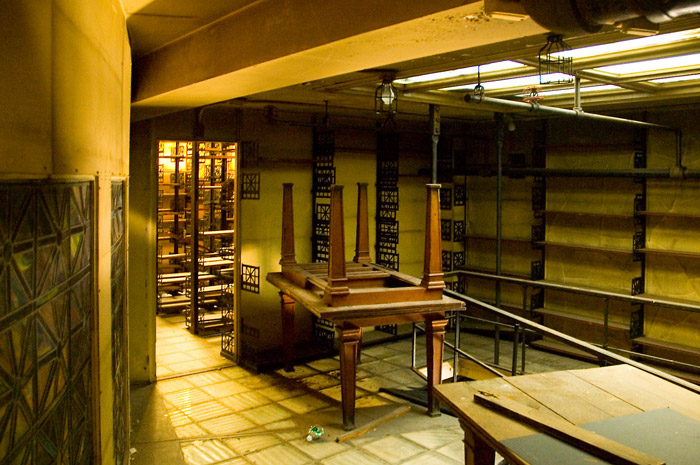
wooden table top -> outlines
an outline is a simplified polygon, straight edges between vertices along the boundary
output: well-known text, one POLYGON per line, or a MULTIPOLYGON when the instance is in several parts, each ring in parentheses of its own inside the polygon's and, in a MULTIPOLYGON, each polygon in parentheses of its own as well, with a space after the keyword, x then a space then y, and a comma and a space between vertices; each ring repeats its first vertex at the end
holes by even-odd
POLYGON ((406 317, 406 321, 414 321, 408 316, 449 311, 461 311, 465 309, 464 303, 443 295, 440 300, 413 301, 365 305, 331 306, 325 302, 319 289, 315 288, 311 290, 302 287, 288 279, 281 273, 268 273, 266 277, 268 281, 297 302, 305 307, 317 317, 334 321, 340 321, 389 317, 396 318, 406 317))
POLYGON ((576 425, 582 424, 665 408, 670 408, 700 422, 700 395, 628 365, 619 365, 607 367, 555 372, 439 385, 434 387, 437 396, 460 420, 463 426, 478 434, 486 443, 515 465, 528 464, 500 443, 505 440, 534 434, 538 431, 474 402, 474 394, 482 392, 492 393, 544 411, 549 411, 576 425))

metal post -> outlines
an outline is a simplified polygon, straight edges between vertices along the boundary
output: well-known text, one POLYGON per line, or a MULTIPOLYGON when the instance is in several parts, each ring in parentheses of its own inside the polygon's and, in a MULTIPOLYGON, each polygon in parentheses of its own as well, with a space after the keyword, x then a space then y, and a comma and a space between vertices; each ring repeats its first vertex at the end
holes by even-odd
POLYGON ((460 336, 461 312, 457 311, 459 312, 454 312, 455 324, 455 331, 453 361, 453 382, 457 382, 458 372, 458 366, 460 342, 460 336))
MULTIPOLYGON (((496 274, 501 276, 502 254, 502 230, 503 164, 502 155, 505 136, 505 123, 502 113, 495 113, 496 127, 497 168, 497 195, 496 218, 496 243, 497 247, 496 256, 496 274)), ((500 355, 500 326, 496 324, 494 334, 494 363, 498 366, 500 355)), ((495 307, 501 308, 501 285, 500 280, 495 283, 495 307)), ((496 323, 500 321, 496 315, 496 323)))
POLYGON ((609 309, 610 299, 605 297, 604 302, 604 323, 603 348, 607 350, 609 343, 609 309))
POLYGON ((198 216, 199 208, 199 144, 194 140, 192 151, 191 180, 192 178, 191 191, 191 208, 190 255, 190 284, 191 288, 190 311, 190 331, 194 334, 198 334, 199 330, 198 326, 199 318, 199 282, 198 277, 199 247, 199 220, 198 216))
POLYGON ((511 375, 516 377, 517 373, 518 351, 520 330, 520 326, 516 323, 513 327, 513 343, 512 358, 511 375))

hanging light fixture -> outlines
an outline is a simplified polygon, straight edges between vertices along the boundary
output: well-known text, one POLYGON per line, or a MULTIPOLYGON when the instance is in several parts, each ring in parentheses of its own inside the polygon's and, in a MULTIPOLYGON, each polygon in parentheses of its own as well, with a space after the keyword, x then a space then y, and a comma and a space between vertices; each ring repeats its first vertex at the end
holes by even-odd
POLYGON ((397 112, 398 94, 397 90, 394 86, 391 78, 384 78, 381 84, 375 89, 375 113, 380 114, 392 115, 397 112))
POLYGON ((538 57, 538 63, 540 84, 552 84, 556 83, 561 84, 569 83, 573 82, 573 58, 566 53, 572 49, 564 42, 562 35, 556 34, 550 34, 547 38, 547 43, 539 50, 538 57))

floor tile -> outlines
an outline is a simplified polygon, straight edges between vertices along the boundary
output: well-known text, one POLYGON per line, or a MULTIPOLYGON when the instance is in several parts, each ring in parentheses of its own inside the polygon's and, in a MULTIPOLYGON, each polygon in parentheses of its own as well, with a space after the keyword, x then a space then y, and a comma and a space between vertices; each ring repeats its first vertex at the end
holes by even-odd
POLYGON ((262 406, 240 412, 241 415, 257 425, 264 425, 286 419, 292 416, 292 413, 288 410, 276 404, 268 404, 263 406, 262 406))
POLYGON ((399 464, 408 459, 425 451, 426 449, 407 440, 393 436, 388 436, 384 438, 364 445, 361 447, 367 451, 391 464, 399 464))
POLYGON ((303 453, 296 448, 286 444, 280 444, 246 456, 247 460, 258 465, 303 465, 311 463, 313 460, 307 455, 303 453))
POLYGON ((191 361, 177 362, 166 366, 175 373, 185 373, 202 370, 202 369, 206 368, 206 364, 205 364, 200 360, 189 360, 191 361))
POLYGON ((400 369, 395 371, 390 372, 384 375, 389 380, 396 382, 405 387, 420 387, 425 386, 426 382, 424 379, 410 369, 400 369))
POLYGON ((178 438, 197 438, 209 435, 209 433, 195 423, 191 423, 186 425, 180 426, 175 428, 175 432, 178 438))
POLYGON ((323 374, 316 375, 300 379, 299 381, 305 385, 310 389, 317 391, 340 384, 340 380, 334 377, 323 374))
POLYGON ((164 378, 178 374, 171 370, 171 369, 164 366, 158 365, 156 367, 156 374, 157 378, 164 378))
POLYGON ((445 456, 440 454, 432 453, 428 452, 417 456, 403 463, 402 465, 455 465, 464 464, 464 457, 459 461, 455 461, 445 456))
POLYGON ((164 366, 168 366, 177 363, 190 361, 196 358, 189 355, 189 353, 178 352, 174 352, 169 354, 161 355, 158 358, 158 362, 164 366))
POLYGON ((250 389, 236 381, 231 380, 227 380, 227 381, 219 383, 203 386, 201 389, 206 392, 210 395, 218 398, 222 397, 226 397, 244 392, 250 389))
MULTIPOLYGON (((336 401, 341 403, 342 397, 341 388, 340 384, 332 387, 320 390, 319 393, 336 401)), ((371 394, 370 392, 360 388, 356 386, 356 400, 360 398, 371 394)))
POLYGON ((464 459, 464 444, 461 440, 459 441, 454 441, 436 450, 440 453, 453 459, 458 461, 464 459))
POLYGON ((243 457, 237 457, 232 459, 226 460, 215 465, 250 465, 250 462, 248 461, 243 457))
POLYGON ((367 348, 363 348, 362 351, 363 356, 366 354, 376 358, 384 358, 393 356, 399 354, 400 352, 391 349, 386 346, 382 345, 378 345, 371 347, 367 348))
POLYGON ((258 374, 255 376, 251 376, 239 379, 238 382, 250 389, 261 389, 276 385, 282 383, 285 379, 279 377, 267 374, 258 374))
POLYGON ((231 379, 236 380, 245 377, 253 375, 254 373, 242 367, 238 366, 233 366, 220 370, 220 373, 226 376, 231 379))
POLYGON ((272 401, 256 391, 249 391, 230 396, 217 399, 223 404, 233 411, 237 412, 261 406, 269 403, 272 401))
POLYGON ((329 403, 312 394, 308 394, 299 396, 279 401, 278 403, 288 409, 297 414, 303 414, 329 406, 329 403))
POLYGON ((412 432, 402 433, 401 436, 429 449, 434 449, 442 446, 450 442, 461 440, 463 437, 463 431, 458 427, 454 428, 437 428, 412 432))
POLYGON ((175 378, 173 379, 158 381, 155 386, 158 391, 163 394, 188 388, 192 388, 194 385, 185 378, 175 378))
POLYGON ((201 387, 214 384, 230 381, 230 378, 223 374, 221 370, 211 371, 187 376, 187 381, 196 386, 201 387))
POLYGON ((214 398, 209 394, 198 388, 189 388, 168 393, 163 396, 166 401, 172 405, 182 410, 183 409, 188 406, 214 400, 214 398))
POLYGON ((311 457, 316 460, 320 460, 330 456, 344 452, 351 449, 351 447, 344 443, 338 443, 333 440, 325 439, 323 436, 317 440, 314 440, 310 442, 305 439, 300 439, 294 440, 289 443, 311 457))
POLYGON ((395 388, 401 385, 397 382, 382 376, 373 376, 371 377, 365 378, 357 381, 356 385, 359 387, 371 392, 378 392, 382 388, 395 388))
POLYGON ((303 385, 285 384, 280 384, 273 386, 258 390, 259 393, 273 401, 277 401, 305 394, 309 392, 303 385))
POLYGON ((309 361, 306 365, 312 368, 321 372, 326 372, 334 370, 338 370, 340 367, 339 361, 335 359, 331 358, 327 358, 319 360, 310 362, 309 361))
POLYGON ((206 465, 215 464, 227 459, 231 459, 237 455, 220 441, 215 440, 211 441, 197 441, 182 445, 182 451, 186 462, 191 465, 206 465))
POLYGON ((304 365, 298 365, 294 367, 294 371, 290 372, 285 371, 284 369, 280 369, 274 372, 286 378, 293 379, 301 378, 310 376, 319 373, 318 371, 304 365))
POLYGON ((319 462, 323 465, 386 465, 387 463, 372 455, 359 450, 354 449, 332 456, 319 462))
POLYGON ((374 407, 382 406, 390 404, 391 402, 385 398, 375 395, 368 396, 362 397, 356 399, 356 409, 374 407))
POLYGON ((274 434, 258 434, 258 435, 233 438, 224 440, 225 444, 236 452, 241 455, 245 455, 265 449, 282 443, 282 440, 274 434))
POLYGON ((168 417, 172 426, 177 427, 189 424, 193 422, 191 418, 186 415, 183 411, 173 408, 173 409, 169 410, 167 414, 168 417))
POLYGON ((199 404, 195 404, 182 409, 181 411, 196 422, 201 423, 202 421, 224 415, 229 411, 224 405, 217 401, 209 401, 199 404))
POLYGON ((199 422, 199 425, 212 434, 221 436, 226 435, 230 435, 254 428, 256 425, 252 422, 238 414, 231 413, 226 415, 199 422))

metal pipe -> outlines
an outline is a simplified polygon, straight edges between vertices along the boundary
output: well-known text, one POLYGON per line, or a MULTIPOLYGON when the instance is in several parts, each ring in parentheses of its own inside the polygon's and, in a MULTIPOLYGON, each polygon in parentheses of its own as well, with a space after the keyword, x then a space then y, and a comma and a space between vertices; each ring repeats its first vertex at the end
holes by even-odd
POLYGON ((573 110, 578 113, 578 112, 582 112, 581 97, 581 78, 577 75, 574 79, 574 106, 573 110))
POLYGON ((526 112, 547 114, 555 116, 569 116, 578 117, 591 120, 649 128, 675 131, 675 129, 667 126, 657 124, 611 116, 590 113, 547 106, 542 106, 535 102, 527 103, 482 96, 476 97, 471 94, 466 94, 464 100, 469 104, 479 105, 482 104, 505 111, 509 110, 513 112, 519 111, 526 112))
POLYGON ((588 169, 567 169, 545 168, 505 168, 504 173, 508 176, 544 176, 575 177, 609 177, 632 178, 667 178, 671 177, 671 169, 638 169, 616 170, 588 169))
POLYGON ((460 274, 477 278, 497 280, 514 284, 527 285, 536 288, 549 289, 580 294, 625 301, 633 303, 660 306, 671 308, 676 308, 697 313, 700 313, 700 304, 696 305, 650 298, 636 296, 576 286, 567 285, 549 282, 531 280, 506 276, 500 276, 486 273, 460 270, 454 274, 460 274))

